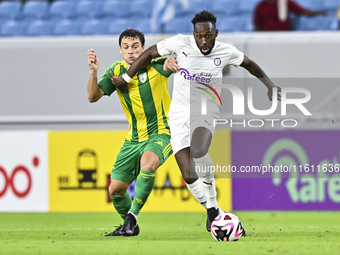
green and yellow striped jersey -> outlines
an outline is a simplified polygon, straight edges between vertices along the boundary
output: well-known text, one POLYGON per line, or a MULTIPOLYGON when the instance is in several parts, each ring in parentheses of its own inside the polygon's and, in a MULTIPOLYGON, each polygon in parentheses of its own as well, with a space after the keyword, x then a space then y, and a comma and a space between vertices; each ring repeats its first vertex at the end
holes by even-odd
MULTIPOLYGON (((167 116, 170 106, 171 100, 168 91, 168 77, 173 73, 170 71, 163 71, 163 65, 166 58, 161 58, 159 59, 153 59, 150 64, 136 74, 128 84, 128 93, 126 93, 120 89, 117 90, 118 95, 129 124, 129 130, 126 139, 130 141, 141 142, 149 138, 150 135, 155 134, 160 134, 165 133, 170 135, 167 116)), ((117 88, 111 83, 110 71, 116 76, 122 76, 127 70, 126 62, 124 60, 115 62, 106 70, 98 84, 103 90, 105 94, 110 96, 117 88)))

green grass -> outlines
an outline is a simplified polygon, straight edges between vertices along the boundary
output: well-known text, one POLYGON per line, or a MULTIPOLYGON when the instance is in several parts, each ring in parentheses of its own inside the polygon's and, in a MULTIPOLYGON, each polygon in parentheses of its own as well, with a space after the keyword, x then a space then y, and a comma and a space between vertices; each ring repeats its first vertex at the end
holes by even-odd
POLYGON ((248 237, 243 237, 237 242, 217 242, 205 229, 205 213, 142 213, 138 220, 141 230, 140 236, 134 237, 103 237, 104 232, 110 232, 120 221, 116 213, 0 213, 0 254, 68 254, 108 254, 113 255, 150 254, 202 254, 207 255, 228 254, 306 254, 310 255, 340 254, 340 212, 236 212, 242 221, 248 233, 248 237))

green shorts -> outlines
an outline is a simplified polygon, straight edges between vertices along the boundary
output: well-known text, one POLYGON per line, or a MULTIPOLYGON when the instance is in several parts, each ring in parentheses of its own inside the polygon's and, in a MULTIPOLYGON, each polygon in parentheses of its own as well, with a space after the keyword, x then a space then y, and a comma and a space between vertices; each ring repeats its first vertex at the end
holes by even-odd
POLYGON ((157 134, 151 135, 148 139, 142 142, 131 142, 126 139, 118 154, 114 165, 112 170, 111 177, 113 179, 126 182, 131 183, 136 179, 140 172, 140 163, 142 155, 146 151, 151 151, 157 154, 160 160, 160 165, 162 165, 172 153, 172 149, 170 141, 170 135, 166 134, 157 134))

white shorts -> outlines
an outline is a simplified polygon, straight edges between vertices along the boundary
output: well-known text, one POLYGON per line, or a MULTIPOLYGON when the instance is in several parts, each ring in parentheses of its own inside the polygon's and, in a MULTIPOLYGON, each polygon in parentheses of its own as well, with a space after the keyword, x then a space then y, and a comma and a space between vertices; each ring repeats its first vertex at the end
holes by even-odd
POLYGON ((209 115, 200 115, 192 119, 190 124, 190 118, 186 115, 180 115, 182 116, 170 117, 169 120, 169 124, 171 135, 171 143, 174 155, 179 151, 187 147, 190 147, 190 143, 192 135, 195 129, 199 127, 204 127, 210 130, 213 136, 215 131, 214 123, 214 119, 218 119, 218 115, 213 116, 209 115))

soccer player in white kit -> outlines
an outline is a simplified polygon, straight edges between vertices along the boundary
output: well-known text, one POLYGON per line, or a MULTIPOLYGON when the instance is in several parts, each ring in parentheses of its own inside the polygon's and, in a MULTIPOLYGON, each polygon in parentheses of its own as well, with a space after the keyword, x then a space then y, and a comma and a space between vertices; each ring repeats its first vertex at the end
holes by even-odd
POLYGON ((194 83, 213 87, 213 82, 222 77, 222 70, 227 65, 241 66, 261 80, 268 90, 267 95, 271 101, 274 87, 280 92, 280 88, 274 85, 264 72, 257 64, 231 45, 215 41, 219 31, 215 28, 217 17, 209 11, 200 11, 192 20, 194 27, 193 35, 177 35, 164 40, 149 48, 133 63, 128 71, 121 77, 112 76, 112 83, 119 87, 124 87, 137 72, 153 58, 175 54, 178 62, 169 61, 166 66, 175 71, 174 82, 172 100, 168 116, 171 135, 171 143, 176 160, 189 190, 192 194, 207 210, 208 217, 206 226, 208 231, 214 218, 223 212, 218 206, 216 198, 216 190, 213 173, 198 173, 199 177, 195 171, 195 164, 199 166, 212 166, 213 164, 208 152, 215 128, 212 124, 214 119, 219 118, 219 106, 214 104, 208 96, 209 114, 193 116, 189 110, 196 108, 189 104, 196 101, 190 98, 193 94, 206 93, 192 84, 194 83))

